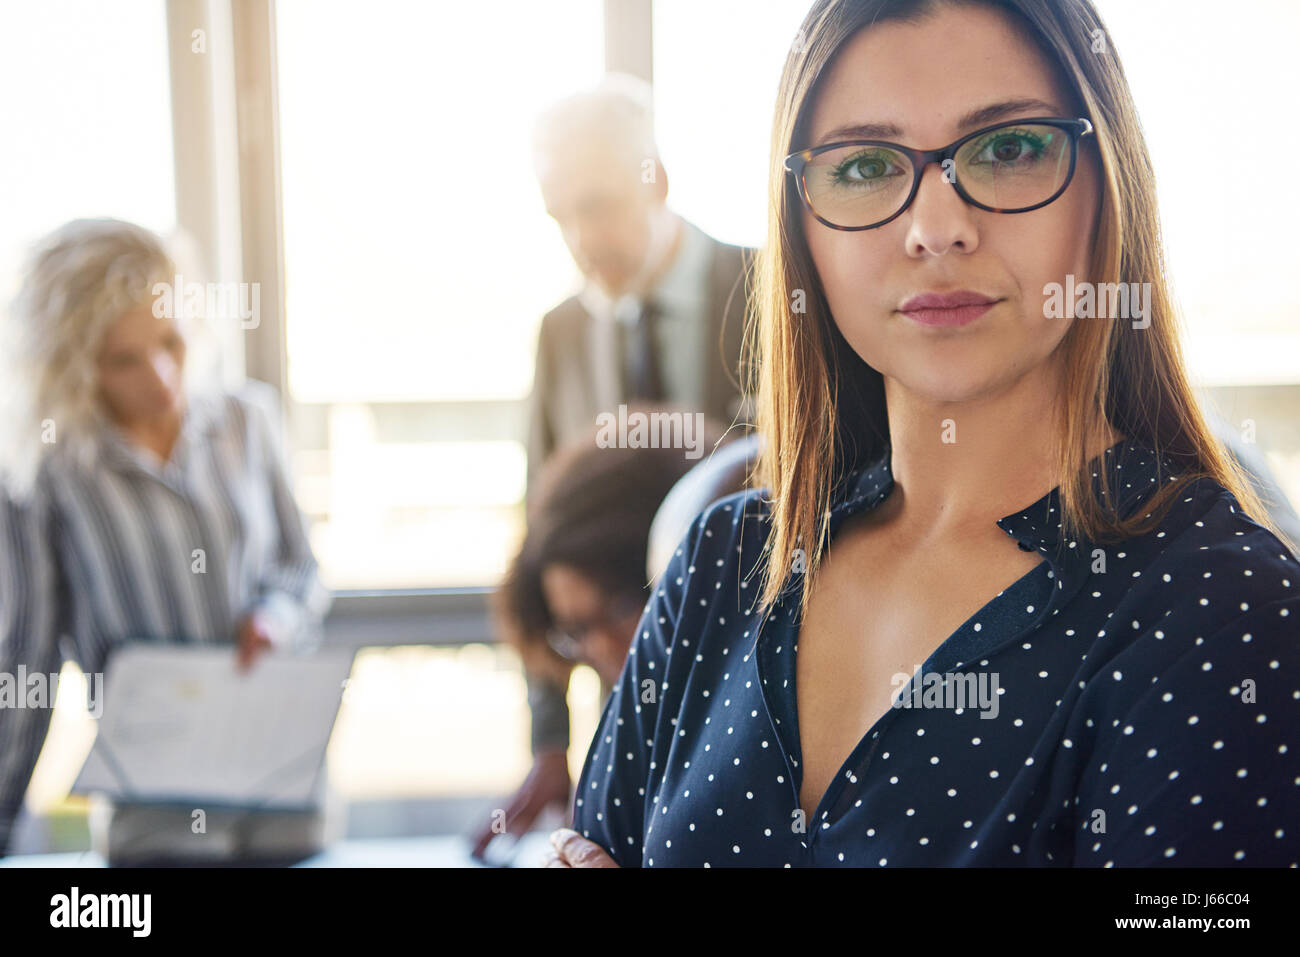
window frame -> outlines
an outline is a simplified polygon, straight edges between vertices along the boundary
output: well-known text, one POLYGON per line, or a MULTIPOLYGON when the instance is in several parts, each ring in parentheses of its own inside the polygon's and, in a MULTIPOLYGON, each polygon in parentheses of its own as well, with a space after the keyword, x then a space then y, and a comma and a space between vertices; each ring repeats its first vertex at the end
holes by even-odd
MULTIPOLYGON (((228 281, 257 281, 260 285, 260 323, 223 343, 235 381, 239 373, 274 385, 286 415, 291 412, 287 389, 287 349, 284 294, 284 247, 276 47, 276 0, 166 0, 176 175, 177 223, 195 238, 209 275, 228 281), (192 52, 193 30, 206 32, 206 54, 199 57, 192 52)), ((426 644, 449 646, 498 641, 488 617, 489 586, 446 587, 338 590, 324 627, 326 645, 348 647, 426 644)), ((652 0, 604 0, 605 69, 632 73, 652 82, 652 0)), ((433 406, 465 406, 465 401, 429 402, 433 406)), ((499 406, 501 400, 485 400, 485 406, 499 406)))

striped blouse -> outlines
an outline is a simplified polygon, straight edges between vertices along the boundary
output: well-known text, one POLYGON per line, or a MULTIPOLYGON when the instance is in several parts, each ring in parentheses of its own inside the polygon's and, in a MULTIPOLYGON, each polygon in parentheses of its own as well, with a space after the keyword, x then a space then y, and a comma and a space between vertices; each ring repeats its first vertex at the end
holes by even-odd
MULTIPOLYGON (((73 659, 89 676, 104 671, 109 651, 126 640, 234 644, 239 620, 254 610, 263 613, 276 649, 303 653, 319 643, 319 624, 332 599, 320 580, 304 522, 291 493, 276 422, 274 392, 261 383, 249 383, 240 392, 193 396, 171 460, 164 464, 107 425, 100 430, 89 466, 76 464, 60 449, 47 456, 33 498, 22 505, 0 502, 0 673, 14 683, 22 665, 27 675, 56 673, 64 659, 73 659)), ((0 699, 0 854, 49 728, 50 707, 9 707, 0 699)))

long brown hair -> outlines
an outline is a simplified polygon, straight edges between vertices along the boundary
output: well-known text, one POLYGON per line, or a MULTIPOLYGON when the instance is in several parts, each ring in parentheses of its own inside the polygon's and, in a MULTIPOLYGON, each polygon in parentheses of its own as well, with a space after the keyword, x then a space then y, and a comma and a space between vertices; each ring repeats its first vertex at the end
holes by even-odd
MULTIPOLYGON (((1053 458, 1060 481, 1064 534, 1100 543, 1119 542, 1150 531, 1191 481, 1208 476, 1233 493, 1248 516, 1286 540, 1268 516, 1237 463, 1227 455, 1204 420, 1188 381, 1179 341, 1179 321, 1165 277, 1154 176, 1130 90, 1103 23, 1089 0, 816 0, 806 17, 785 63, 778 94, 771 141, 768 239, 756 262, 755 295, 745 337, 743 366, 755 401, 756 425, 766 440, 753 483, 768 490, 770 533, 759 563, 764 567, 757 605, 768 610, 786 588, 798 548, 804 552, 805 577, 799 613, 805 613, 811 582, 823 556, 832 494, 848 472, 881 456, 889 443, 883 377, 852 350, 833 321, 803 231, 800 199, 783 167, 784 157, 806 145, 807 125, 818 83, 844 44, 862 28, 885 21, 918 21, 948 4, 975 3, 1008 13, 1057 66, 1064 83, 1094 127, 1101 191, 1090 278, 1098 282, 1150 282, 1150 326, 1136 329, 1123 322, 1074 322, 1061 345, 1066 373, 1053 458), (1139 515, 1125 520, 1094 496, 1088 467, 1091 444, 1107 424, 1172 461, 1178 479, 1157 478, 1159 489, 1139 515), (791 306, 802 289, 804 313, 792 317, 791 306)), ((1102 468, 1103 499, 1113 502, 1102 468)))

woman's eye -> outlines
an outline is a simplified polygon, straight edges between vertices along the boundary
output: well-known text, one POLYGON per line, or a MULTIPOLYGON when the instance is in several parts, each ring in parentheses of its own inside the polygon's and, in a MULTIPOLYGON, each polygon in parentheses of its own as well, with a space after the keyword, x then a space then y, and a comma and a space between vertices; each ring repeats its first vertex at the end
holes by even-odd
POLYGON ((1042 154, 1041 144, 1034 138, 1021 134, 1001 134, 991 138, 977 154, 977 162, 1001 164, 1011 164, 1036 160, 1042 154))
POLYGON ((888 157, 878 153, 864 153, 850 158, 839 165, 834 172, 835 181, 843 183, 867 183, 883 178, 889 174, 892 166, 888 157))

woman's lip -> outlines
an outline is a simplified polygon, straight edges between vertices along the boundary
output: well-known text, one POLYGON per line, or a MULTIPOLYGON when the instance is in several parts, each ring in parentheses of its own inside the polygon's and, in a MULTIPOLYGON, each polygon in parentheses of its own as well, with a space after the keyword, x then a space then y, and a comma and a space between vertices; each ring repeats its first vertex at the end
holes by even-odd
POLYGON ((929 326, 960 326, 968 324, 979 318, 1001 300, 992 302, 947 308, 929 308, 900 311, 909 318, 921 324, 929 326))

